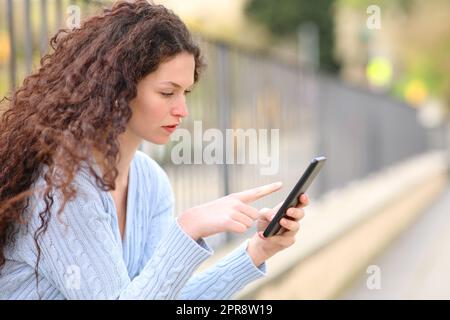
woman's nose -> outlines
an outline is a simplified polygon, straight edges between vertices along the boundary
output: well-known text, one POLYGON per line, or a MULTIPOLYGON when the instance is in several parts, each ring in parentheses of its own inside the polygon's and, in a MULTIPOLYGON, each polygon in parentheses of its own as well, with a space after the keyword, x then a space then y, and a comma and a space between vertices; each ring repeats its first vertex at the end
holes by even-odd
POLYGON ((185 117, 187 117, 189 113, 188 113, 186 100, 184 97, 182 100, 178 102, 176 106, 172 109, 172 112, 174 116, 185 117))

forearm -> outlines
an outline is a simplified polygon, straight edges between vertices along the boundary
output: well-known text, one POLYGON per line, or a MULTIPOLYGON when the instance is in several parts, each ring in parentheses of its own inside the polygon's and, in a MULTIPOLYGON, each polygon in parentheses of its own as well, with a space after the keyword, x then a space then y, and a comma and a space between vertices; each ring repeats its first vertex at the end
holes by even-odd
POLYGON ((266 267, 264 263, 256 268, 246 249, 248 246, 248 241, 246 241, 237 248, 221 259, 213 266, 191 278, 183 289, 179 297, 181 299, 205 299, 209 300, 222 299, 231 299, 235 293, 236 293, 249 283, 266 275, 266 267))

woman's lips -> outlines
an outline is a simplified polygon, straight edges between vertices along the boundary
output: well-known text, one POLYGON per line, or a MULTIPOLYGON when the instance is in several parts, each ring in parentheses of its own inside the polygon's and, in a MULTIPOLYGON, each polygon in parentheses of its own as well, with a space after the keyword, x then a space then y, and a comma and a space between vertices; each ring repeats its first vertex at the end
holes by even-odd
POLYGON ((178 125, 174 125, 170 126, 163 126, 163 128, 167 131, 171 133, 176 130, 177 126, 178 125))

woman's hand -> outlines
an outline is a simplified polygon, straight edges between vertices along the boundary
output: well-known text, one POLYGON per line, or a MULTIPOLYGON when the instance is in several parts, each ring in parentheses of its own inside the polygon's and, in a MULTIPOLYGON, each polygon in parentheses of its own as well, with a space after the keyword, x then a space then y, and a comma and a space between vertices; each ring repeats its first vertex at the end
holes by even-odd
POLYGON ((216 200, 187 210, 177 218, 178 222, 183 230, 195 240, 222 232, 227 232, 242 233, 248 230, 260 216, 259 211, 248 204, 255 201, 280 189, 282 185, 280 181, 278 183, 271 184, 232 194, 216 200))
POLYGON ((295 238, 300 226, 298 221, 304 217, 304 212, 303 208, 309 204, 309 199, 306 194, 302 194, 299 198, 299 204, 295 207, 289 208, 286 213, 288 218, 285 217, 280 220, 280 224, 283 228, 277 234, 267 238, 263 237, 263 232, 279 209, 281 207, 282 203, 281 203, 272 209, 264 208, 260 210, 260 217, 258 221, 257 231, 254 236, 250 239, 247 249, 248 252, 256 266, 258 266, 266 260, 280 251, 289 247, 295 243, 295 238))

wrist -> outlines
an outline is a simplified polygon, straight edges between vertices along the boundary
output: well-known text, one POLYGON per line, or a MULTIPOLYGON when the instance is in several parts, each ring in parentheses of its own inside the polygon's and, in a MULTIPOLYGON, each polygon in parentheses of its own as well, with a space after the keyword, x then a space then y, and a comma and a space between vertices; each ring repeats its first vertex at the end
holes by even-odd
POLYGON ((192 215, 190 211, 186 211, 181 214, 177 219, 179 225, 184 232, 190 236, 193 240, 198 241, 201 237, 201 236, 198 232, 195 227, 195 223, 193 223, 194 219, 192 219, 192 215))
POLYGON ((263 263, 269 258, 264 252, 255 242, 253 238, 248 241, 247 250, 248 254, 252 260, 255 266, 258 267, 263 263))

